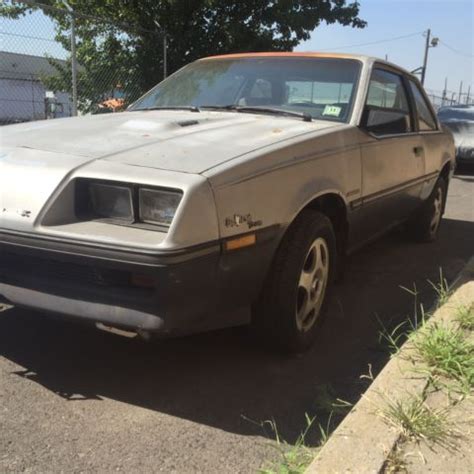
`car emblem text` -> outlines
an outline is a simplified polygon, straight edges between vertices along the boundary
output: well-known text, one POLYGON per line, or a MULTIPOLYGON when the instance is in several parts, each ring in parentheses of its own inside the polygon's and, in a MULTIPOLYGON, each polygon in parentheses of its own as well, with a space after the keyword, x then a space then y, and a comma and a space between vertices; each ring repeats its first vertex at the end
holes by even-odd
POLYGON ((227 217, 225 220, 225 227, 237 227, 243 224, 247 224, 249 229, 263 225, 261 220, 254 220, 250 214, 243 215, 235 214, 231 217, 227 217))

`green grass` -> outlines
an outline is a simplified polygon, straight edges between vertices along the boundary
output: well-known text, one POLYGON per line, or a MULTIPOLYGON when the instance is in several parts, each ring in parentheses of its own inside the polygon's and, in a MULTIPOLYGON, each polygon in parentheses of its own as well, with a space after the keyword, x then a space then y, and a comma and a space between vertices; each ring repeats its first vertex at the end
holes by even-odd
POLYGON ((321 384, 316 389, 315 401, 318 411, 324 411, 329 417, 330 421, 334 415, 339 416, 343 416, 347 415, 353 406, 350 402, 344 400, 336 396, 336 394, 333 388, 330 384, 321 384))
MULTIPOLYGON (((418 304, 419 293, 415 285, 412 289, 401 287, 414 297, 414 312, 413 317, 402 322, 390 331, 385 327, 379 318, 377 318, 382 328, 379 334, 379 339, 389 350, 392 355, 398 354, 404 342, 409 339, 416 352, 415 357, 425 363, 427 369, 420 369, 423 373, 427 370, 430 377, 434 382, 443 378, 456 383, 458 388, 465 392, 472 391, 474 384, 474 344, 466 337, 465 330, 474 330, 474 306, 457 308, 455 318, 459 327, 437 324, 425 324, 431 315, 425 312, 423 306, 418 304)), ((447 302, 452 293, 441 269, 438 283, 429 282, 437 295, 437 309, 447 302)))
POLYGON ((270 467, 261 469, 259 474, 303 474, 314 458, 315 453, 308 448, 295 446, 283 453, 282 454, 282 461, 274 464, 270 467))
MULTIPOLYGON (((419 293, 415 285, 412 289, 402 288, 414 296, 414 317, 405 320, 390 331, 385 328, 380 319, 376 316, 382 328, 379 335, 392 354, 397 354, 406 340, 410 340, 415 352, 415 357, 422 361, 427 368, 421 369, 424 373, 428 372, 430 384, 435 384, 435 380, 447 379, 461 386, 463 391, 470 392, 474 385, 474 345, 465 334, 474 329, 474 306, 458 308, 456 314, 457 327, 440 324, 425 324, 431 314, 425 313, 423 306, 418 303, 419 293)), ((329 416, 326 426, 319 424, 315 427, 315 418, 306 417, 306 427, 293 446, 281 439, 274 421, 266 421, 260 426, 269 425, 275 435, 277 448, 281 459, 258 471, 262 474, 303 474, 316 455, 318 449, 326 443, 332 431, 332 415, 345 416, 352 406, 347 402, 336 398, 330 386, 321 386, 316 397, 319 408, 327 412, 329 416), (313 428, 319 430, 320 445, 313 449, 306 445, 307 434, 313 428)), ((423 397, 409 396, 404 400, 394 401, 387 399, 380 413, 386 421, 400 430, 405 439, 422 440, 451 447, 457 447, 454 441, 458 434, 451 428, 447 413, 448 408, 439 410, 430 408, 423 397)), ((437 300, 436 308, 445 305, 452 293, 441 269, 438 283, 428 282, 436 292, 437 300)), ((389 456, 383 472, 406 472, 406 465, 399 452, 394 452, 389 456)), ((373 380, 370 364, 369 374, 360 377, 373 380)))
POLYGON ((424 327, 419 331, 413 334, 411 340, 421 360, 427 365, 429 372, 432 377, 441 377, 450 379, 459 383, 463 389, 468 391, 472 389, 474 385, 474 344, 465 338, 463 331, 458 328, 440 324, 434 324, 424 327))
POLYGON ((451 440, 454 434, 451 429, 446 410, 436 410, 427 406, 422 397, 410 396, 403 400, 395 401, 387 399, 384 407, 381 412, 382 417, 389 423, 400 430, 405 439, 420 440, 425 440, 432 443, 450 446, 453 444, 451 440))
POLYGON ((474 305, 469 306, 462 306, 458 308, 456 315, 456 320, 461 328, 470 331, 474 331, 474 305))
MULTIPOLYGON (((415 371, 428 375, 428 388, 438 386, 452 388, 457 392, 470 393, 474 387, 474 344, 468 332, 474 330, 474 306, 454 308, 455 312, 454 322, 446 323, 426 323, 431 314, 425 313, 423 306, 418 304, 419 293, 414 285, 413 290, 405 288, 414 298, 414 312, 413 317, 404 321, 389 332, 383 325, 380 337, 392 354, 397 354, 407 339, 413 350, 407 352, 408 356, 421 364, 416 364, 415 371)), ((454 447, 457 433, 451 429, 447 414, 450 407, 439 410, 430 408, 425 402, 425 398, 407 395, 406 399, 399 401, 386 400, 380 412, 385 420, 398 428, 406 439, 422 440, 454 447)), ((436 309, 447 303, 452 293, 441 269, 439 283, 429 282, 437 297, 436 309)), ((387 464, 388 467, 394 466, 396 471, 403 471, 404 465, 399 466, 395 455, 393 462, 387 464)))
POLYGON ((401 348, 408 337, 408 336, 411 331, 411 322, 408 320, 403 321, 392 329, 390 330, 385 326, 377 315, 375 315, 381 328, 379 332, 379 343, 383 347, 387 349, 391 356, 394 356, 398 354, 401 348))
POLYGON ((437 296, 437 306, 438 308, 446 303, 452 294, 452 290, 449 286, 447 279, 444 277, 443 272, 441 267, 439 273, 439 281, 436 283, 429 280, 428 282, 434 290, 437 296))
POLYGON ((316 417, 311 418, 308 414, 305 414, 305 428, 299 436, 294 444, 287 443, 281 436, 274 420, 267 420, 260 423, 246 419, 259 426, 268 434, 268 428, 270 428, 274 436, 276 443, 271 444, 278 450, 279 455, 279 459, 274 462, 267 462, 265 466, 259 470, 260 474, 303 474, 313 460, 317 453, 328 440, 337 424, 337 420, 345 416, 352 409, 352 404, 337 397, 332 387, 328 384, 324 384, 317 387, 315 401, 318 408, 318 412, 322 412, 326 421, 324 425, 320 423, 316 423, 316 417), (318 444, 314 447, 307 446, 307 438, 310 432, 316 431, 318 436, 318 444))
MULTIPOLYGON (((305 415, 306 422, 306 426, 304 430, 298 437, 294 445, 289 444, 281 438, 275 422, 268 420, 262 423, 262 427, 267 424, 275 434, 276 446, 280 456, 279 460, 270 464, 269 467, 265 467, 259 470, 259 474, 303 474, 306 469, 312 461, 316 453, 314 448, 309 448, 306 444, 306 437, 314 425, 315 419, 305 415)), ((329 432, 324 429, 319 425, 320 434, 323 440, 327 440, 329 436, 329 432)))

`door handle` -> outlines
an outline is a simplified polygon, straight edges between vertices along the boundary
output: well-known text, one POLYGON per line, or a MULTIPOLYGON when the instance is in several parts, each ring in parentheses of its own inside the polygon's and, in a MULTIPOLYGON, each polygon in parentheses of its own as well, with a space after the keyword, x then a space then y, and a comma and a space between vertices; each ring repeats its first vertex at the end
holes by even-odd
POLYGON ((416 146, 412 149, 416 157, 421 156, 423 154, 424 148, 421 146, 416 146))

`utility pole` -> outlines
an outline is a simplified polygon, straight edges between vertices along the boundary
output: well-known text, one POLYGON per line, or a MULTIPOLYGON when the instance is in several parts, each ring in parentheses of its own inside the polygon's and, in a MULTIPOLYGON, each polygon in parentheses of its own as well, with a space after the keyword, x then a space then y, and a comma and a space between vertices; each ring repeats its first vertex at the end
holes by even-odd
POLYGON ((461 80, 460 85, 458 97, 458 103, 461 104, 462 98, 462 93, 463 83, 461 80))
POLYGON ((469 84, 468 88, 466 100, 466 104, 469 105, 470 93, 471 87, 469 84))
POLYGON ((421 82, 423 86, 425 81, 429 49, 431 47, 435 47, 437 46, 439 42, 439 38, 435 37, 431 38, 431 29, 426 30, 426 40, 425 44, 424 59, 421 74, 421 82))
POLYGON ((63 3, 68 11, 70 15, 71 23, 71 64, 72 86, 72 116, 78 116, 78 105, 77 82, 77 61, 76 44, 75 23, 75 19, 74 12, 72 8, 67 2, 66 0, 63 0, 63 3))
POLYGON ((428 29, 426 33, 426 39, 424 57, 421 79, 421 84, 424 85, 426 70, 427 65, 429 48, 431 36, 431 29, 428 29))

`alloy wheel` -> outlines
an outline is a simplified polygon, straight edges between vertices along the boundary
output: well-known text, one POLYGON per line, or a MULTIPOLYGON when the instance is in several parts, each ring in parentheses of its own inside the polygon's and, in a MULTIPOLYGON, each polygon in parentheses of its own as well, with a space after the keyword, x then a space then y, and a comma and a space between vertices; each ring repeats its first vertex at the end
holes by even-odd
POLYGON ((430 230, 431 236, 435 234, 440 224, 442 214, 443 200, 443 190, 439 186, 436 191, 435 197, 433 203, 434 208, 432 218, 430 222, 430 230))
POLYGON ((322 237, 318 237, 310 246, 306 256, 298 282, 296 309, 296 322, 299 330, 305 332, 311 329, 319 316, 324 299, 329 276, 329 251, 327 243, 322 237))

